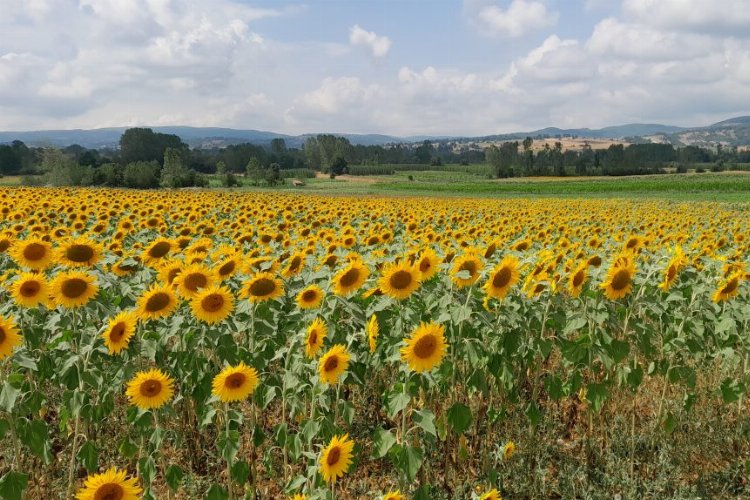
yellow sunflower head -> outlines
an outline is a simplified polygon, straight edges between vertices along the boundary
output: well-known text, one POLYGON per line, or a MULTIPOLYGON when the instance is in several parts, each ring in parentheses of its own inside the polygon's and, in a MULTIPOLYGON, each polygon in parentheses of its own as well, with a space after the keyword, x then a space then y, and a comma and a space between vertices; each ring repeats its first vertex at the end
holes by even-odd
POLYGON ((320 359, 318 365, 318 369, 321 381, 325 384, 332 385, 338 383, 344 372, 347 370, 351 356, 347 351, 345 345, 337 344, 327 351, 320 359))
POLYGON ((627 296, 632 290, 632 283, 635 272, 635 266, 633 260, 625 254, 618 258, 608 270, 605 281, 600 285, 608 299, 614 300, 627 296))
POLYGON ((510 290, 519 280, 520 275, 518 270, 519 264, 518 259, 513 256, 506 256, 492 271, 489 276, 488 280, 484 286, 485 291, 488 296, 498 299, 502 299, 507 295, 510 290))
POLYGON ((712 297, 713 301, 717 303, 727 301, 736 296, 739 292, 740 285, 744 274, 743 272, 736 272, 721 282, 712 297))
POLYGON ((143 250, 142 259, 145 264, 151 266, 156 265, 169 255, 173 251, 177 248, 177 244, 173 241, 165 238, 158 238, 150 244, 143 250))
POLYGON ((582 291, 587 279, 587 273, 588 265, 584 262, 573 269, 568 279, 568 291, 572 297, 578 297, 582 291))
POLYGON ((373 353, 375 352, 377 345, 377 337, 379 333, 379 324, 377 318, 375 314, 373 314, 368 322, 366 330, 370 352, 373 353))
POLYGON ((237 366, 228 366, 215 376, 212 383, 212 393, 221 401, 225 403, 243 400, 249 397, 255 390, 259 383, 259 379, 257 371, 252 367, 246 365, 241 361, 237 366))
POLYGON ((155 409, 161 407, 172 398, 174 391, 174 380, 159 369, 151 369, 153 370, 137 372, 136 376, 127 383, 126 394, 132 404, 143 410, 155 409))
POLYGON ((50 292, 55 304, 67 308, 76 308, 84 306, 97 294, 98 290, 94 276, 81 271, 65 271, 57 274, 50 284, 50 292))
POLYGON ((289 258, 288 263, 284 270, 282 272, 282 276, 289 278, 298 274, 302 271, 304 267, 306 254, 301 252, 299 252, 294 254, 289 258))
POLYGON ((297 294, 296 302, 301 309, 314 309, 319 307, 323 300, 324 296, 323 290, 317 285, 311 284, 297 294))
POLYGON ((415 265, 421 275, 422 280, 427 281, 437 274, 439 270, 440 259, 431 248, 425 248, 420 254, 418 259, 416 260, 415 265))
POLYGON ((187 266, 180 271, 174 279, 173 283, 177 288, 180 295, 185 298, 189 299, 198 295, 201 290, 212 287, 216 281, 215 275, 205 264, 195 263, 187 266))
POLYGON ((119 354, 122 350, 127 349, 129 343, 135 331, 137 316, 131 311, 124 311, 117 314, 114 318, 110 319, 108 326, 101 335, 110 354, 115 355, 119 354))
POLYGON ((317 353, 322 346, 325 338, 327 335, 327 327, 324 321, 319 318, 316 318, 307 329, 307 332, 305 344, 305 352, 307 357, 311 359, 314 358, 317 353))
POLYGON ((453 260, 453 267, 451 271, 451 277, 453 281, 457 286, 462 287, 470 286, 477 281, 484 265, 480 256, 474 252, 468 252, 453 260))
POLYGON ((340 296, 348 297, 363 285, 369 275, 369 269, 359 260, 351 260, 349 264, 335 275, 333 279, 334 293, 340 296))
POLYGON ((196 318, 209 324, 213 324, 224 320, 230 315, 234 308, 234 298, 230 290, 224 286, 213 286, 213 287, 202 289, 194 296, 190 303, 193 314, 196 318))
POLYGON ((273 274, 266 272, 261 272, 254 275, 250 280, 246 282, 243 288, 243 295, 248 298, 251 302, 256 303, 272 300, 282 296, 284 292, 283 284, 280 279, 276 278, 273 274))
POLYGON ((401 490, 397 490, 395 491, 390 491, 386 493, 383 495, 382 500, 405 500, 405 496, 399 491, 401 490))
POLYGON ((405 345, 401 349, 401 355, 402 361, 406 363, 410 369, 416 372, 423 372, 431 370, 441 362, 444 356, 447 347, 444 334, 445 328, 443 325, 435 323, 421 323, 413 332, 409 338, 405 339, 405 345))
POLYGON ((48 284, 43 274, 39 273, 21 273, 10 286, 10 292, 11 296, 18 305, 29 308, 48 303, 50 293, 48 284))
POLYGON ((488 491, 481 495, 480 500, 502 500, 500 494, 497 489, 493 489, 488 491))
POLYGON ((89 476, 86 480, 82 489, 77 492, 76 497, 77 500, 137 500, 141 497, 142 489, 139 485, 137 478, 127 478, 127 471, 119 471, 115 468, 111 468, 105 472, 89 476))
POLYGON ((77 238, 67 241, 57 248, 56 262, 69 267, 90 267, 97 263, 102 257, 102 247, 97 243, 85 238, 77 238))
POLYGON ((328 483, 335 483, 338 478, 343 477, 351 464, 353 455, 354 441, 349 438, 348 434, 338 436, 334 436, 328 445, 322 452, 319 461, 321 473, 324 479, 328 483))
POLYGON ((405 260, 399 263, 390 263, 383 267, 381 276, 378 282, 378 286, 385 295, 401 300, 408 298, 411 294, 419 288, 421 279, 421 275, 415 266, 411 265, 405 260))
POLYGON ((53 258, 53 252, 50 244, 42 239, 36 238, 16 241, 11 248, 9 253, 19 266, 37 271, 45 269, 49 266, 53 258))
POLYGON ((15 347, 20 346, 24 340, 22 338, 18 333, 13 317, 0 316, 0 360, 4 359, 11 355, 15 347))
POLYGON ((177 298, 173 290, 168 286, 155 284, 138 299, 137 306, 137 313, 140 320, 156 319, 168 316, 172 313, 177 306, 177 298))

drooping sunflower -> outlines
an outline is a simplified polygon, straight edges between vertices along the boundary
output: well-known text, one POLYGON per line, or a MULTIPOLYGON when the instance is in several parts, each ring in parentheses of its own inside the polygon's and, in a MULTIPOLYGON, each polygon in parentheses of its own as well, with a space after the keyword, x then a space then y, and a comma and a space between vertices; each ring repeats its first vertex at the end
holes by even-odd
POLYGON ((142 488, 139 486, 137 478, 127 478, 127 471, 120 471, 113 467, 103 473, 94 475, 87 477, 83 488, 76 493, 76 500, 138 500, 142 492, 142 488))
POLYGON ((49 286, 43 274, 31 273, 22 273, 17 278, 10 286, 10 293, 14 301, 19 305, 23 307, 33 308, 41 304, 47 304, 49 296, 49 286))
POLYGON ((57 248, 56 257, 57 262, 68 267, 90 267, 97 263, 102 257, 102 249, 101 245, 91 240, 84 238, 75 238, 65 242, 57 248))
POLYGON ((214 273, 205 264, 195 263, 187 266, 178 273, 173 282, 181 296, 187 299, 191 299, 199 294, 201 290, 210 288, 215 284, 216 280, 214 273))
POLYGON ((142 254, 142 260, 146 265, 153 266, 161 261, 177 248, 177 244, 173 241, 165 238, 158 238, 146 247, 142 254))
POLYGON ((0 316, 0 360, 4 359, 11 355, 14 348, 22 344, 23 339, 18 333, 13 317, 0 316))
POLYGON ((143 410, 155 409, 162 406, 171 399, 174 393, 174 380, 159 369, 151 369, 151 370, 138 372, 127 384, 126 395, 132 404, 143 410))
POLYGON ((439 270, 440 259, 431 248, 426 248, 421 251, 419 256, 415 263, 415 265, 420 273, 423 281, 427 281, 437 274, 439 270))
POLYGON ((209 324, 213 324, 224 320, 230 315, 234 308, 234 298, 230 290, 224 286, 213 286, 213 287, 202 289, 194 296, 190 303, 192 312, 197 319, 209 324))
POLYGON ((11 256, 19 266, 38 271, 47 268, 53 259, 53 252, 50 243, 38 238, 32 238, 25 240, 21 240, 14 242, 9 252, 11 256))
POLYGON ((157 284, 152 285, 138 300, 137 305, 137 313, 140 320, 158 319, 159 318, 169 316, 177 306, 177 298, 173 290, 168 286, 157 284))
POLYGON ((611 265, 607 273, 605 281, 600 286, 608 299, 614 300, 627 296, 632 290, 632 283, 635 272, 635 266, 632 258, 623 254, 611 265))
POLYGON ((520 275, 518 270, 519 262, 517 258, 513 256, 506 256, 491 272, 484 287, 486 294, 491 297, 498 299, 503 299, 514 285, 519 281, 520 275))
POLYGON ((743 277, 743 272, 736 272, 721 282, 712 296, 712 300, 716 303, 729 300, 738 294, 741 281, 743 277))
POLYGON ((383 267, 378 283, 378 286, 385 295, 401 300, 408 298, 411 294, 419 288, 421 279, 421 275, 415 266, 411 265, 405 260, 399 263, 390 263, 383 267))
POLYGON ((410 337, 405 340, 406 345, 400 349, 402 361, 406 363, 412 371, 423 372, 431 370, 441 362, 444 356, 447 347, 444 334, 445 328, 443 325, 435 323, 421 323, 412 333, 410 337))
POLYGON ((298 293, 296 298, 296 302, 301 309, 313 309, 319 307, 324 297, 324 292, 318 285, 312 284, 307 287, 298 293))
POLYGON ((338 478, 343 477, 351 464, 353 455, 354 441, 349 438, 348 433, 340 436, 334 436, 327 447, 322 452, 319 461, 323 478, 328 483, 335 483, 338 478))
POLYGON ((110 354, 115 355, 119 354, 122 350, 127 349, 129 343, 135 331, 136 323, 137 319, 135 315, 132 311, 124 311, 119 313, 109 321, 107 328, 101 335, 110 354))
POLYGON ((283 295, 284 291, 283 285, 280 279, 276 278, 273 274, 266 272, 261 272, 255 274, 250 280, 246 282, 243 288, 243 295, 248 298, 251 302, 257 303, 278 298, 283 295))
POLYGON ((334 293, 339 296, 348 297, 363 285, 369 275, 369 269, 359 260, 352 260, 347 266, 336 274, 333 279, 334 293))
POLYGON ((459 287, 466 287, 471 285, 477 281, 484 266, 481 258, 476 252, 470 251, 453 260, 453 267, 451 271, 451 277, 454 283, 459 287), (468 273, 468 275, 462 277, 459 275, 468 273))
POLYGON ((480 500, 502 500, 502 498, 500 494, 497 489, 493 489, 486 492, 480 496, 480 500))
POLYGON ((373 314, 368 322, 366 330, 370 352, 373 353, 375 352, 377 344, 377 337, 379 333, 379 324, 377 318, 375 314, 373 314))
POLYGON ((325 338, 328 332, 325 322, 319 318, 315 318, 315 320, 308 326, 305 344, 305 350, 306 356, 310 359, 314 358, 317 353, 322 346, 325 338))
POLYGON ((252 367, 246 365, 241 361, 238 365, 225 367, 219 374, 214 377, 212 384, 212 393, 221 401, 226 403, 243 400, 249 397, 255 390, 259 383, 259 379, 257 371, 252 367))
POLYGON ((674 250, 673 255, 665 268, 662 282, 657 286, 664 292, 668 291, 674 284, 679 276, 679 274, 688 262, 680 246, 676 246, 674 250))
POLYGON ((289 278, 298 274, 302 271, 304 267, 306 254, 302 252, 297 252, 290 257, 287 265, 282 272, 282 277, 289 278))
POLYGON ((67 308, 77 308, 85 305, 98 293, 98 286, 96 285, 94 276, 81 271, 66 271, 58 273, 50 283, 50 292, 55 304, 67 308))
POLYGON ((348 367, 351 356, 347 351, 345 346, 341 344, 336 344, 330 349, 320 358, 318 366, 319 373, 321 380, 324 384, 333 385, 337 383, 348 367))
POLYGON ((582 291, 585 283, 588 276, 587 272, 588 266, 586 262, 584 262, 573 269, 568 279, 568 285, 567 289, 571 296, 578 297, 582 291))

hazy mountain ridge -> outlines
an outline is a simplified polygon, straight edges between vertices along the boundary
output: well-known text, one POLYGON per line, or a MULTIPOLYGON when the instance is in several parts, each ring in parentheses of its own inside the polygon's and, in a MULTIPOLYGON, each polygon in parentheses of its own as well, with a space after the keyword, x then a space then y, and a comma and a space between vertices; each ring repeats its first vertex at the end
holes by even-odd
MULTIPOLYGON (((528 136, 535 138, 540 137, 572 136, 596 139, 623 139, 633 137, 658 137, 664 142, 670 142, 676 145, 714 146, 719 143, 729 146, 750 146, 750 115, 731 118, 708 126, 690 128, 659 124, 627 124, 594 129, 585 128, 569 129, 550 127, 534 131, 487 135, 479 137, 423 136, 400 137, 382 134, 333 134, 348 138, 355 145, 379 145, 397 143, 413 143, 425 140, 452 140, 462 142, 511 140, 522 139, 528 136)), ((280 138, 284 139, 288 147, 300 147, 307 138, 318 134, 291 135, 251 129, 239 129, 215 127, 158 126, 151 128, 156 132, 175 134, 192 147, 206 148, 226 146, 239 143, 269 144, 273 139, 280 138)), ((90 148, 117 147, 121 134, 130 127, 110 127, 112 128, 0 132, 0 143, 8 143, 18 139, 29 145, 62 147, 75 144, 90 148)))

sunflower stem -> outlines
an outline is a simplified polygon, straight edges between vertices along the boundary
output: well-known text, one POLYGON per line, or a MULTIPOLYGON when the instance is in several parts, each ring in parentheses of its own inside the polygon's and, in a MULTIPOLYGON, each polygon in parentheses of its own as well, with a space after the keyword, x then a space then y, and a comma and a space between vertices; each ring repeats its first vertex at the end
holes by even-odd
MULTIPOLYGON (((229 500, 233 500, 233 488, 231 474, 231 462, 228 456, 226 462, 227 486, 228 496, 229 500)), ((229 404, 224 402, 225 429, 225 434, 228 443, 230 433, 229 404)))

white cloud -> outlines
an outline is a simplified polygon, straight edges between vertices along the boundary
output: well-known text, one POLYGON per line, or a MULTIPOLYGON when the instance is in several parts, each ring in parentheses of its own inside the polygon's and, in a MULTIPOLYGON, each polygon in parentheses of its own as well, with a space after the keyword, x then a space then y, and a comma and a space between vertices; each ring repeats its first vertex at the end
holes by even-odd
POLYGON ((678 31, 691 31, 721 35, 732 34, 746 37, 750 37, 748 26, 750 22, 750 6, 747 0, 722 0, 718 3, 714 0, 624 0, 623 7, 624 12, 646 24, 678 31))
POLYGON ((543 2, 532 0, 513 0, 509 6, 505 9, 495 4, 484 4, 480 2, 471 2, 470 7, 474 12, 476 22, 485 30, 491 33, 509 37, 519 37, 531 31, 555 25, 559 17, 557 13, 549 11, 543 2))
POLYGON ((358 25, 354 25, 350 30, 349 43, 354 46, 362 46, 368 49, 371 53, 373 57, 380 58, 385 57, 388 53, 391 47, 391 40, 385 36, 379 36, 374 32, 365 30, 358 25))

